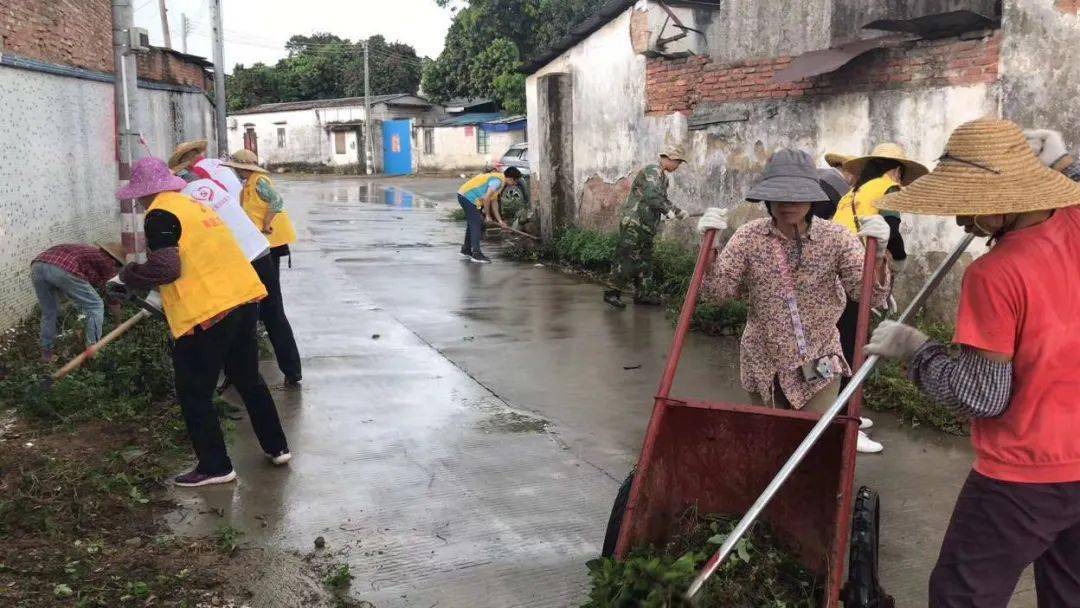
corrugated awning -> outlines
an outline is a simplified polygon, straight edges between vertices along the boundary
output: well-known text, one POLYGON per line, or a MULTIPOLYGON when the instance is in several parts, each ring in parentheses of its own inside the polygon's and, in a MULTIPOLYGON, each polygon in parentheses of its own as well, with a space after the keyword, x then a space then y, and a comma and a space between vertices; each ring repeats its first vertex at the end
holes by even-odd
POLYGON ((897 45, 918 39, 916 35, 908 33, 896 33, 874 38, 860 40, 831 48, 808 52, 794 58, 788 67, 775 73, 773 78, 773 82, 792 82, 834 71, 845 65, 857 57, 873 50, 897 45))

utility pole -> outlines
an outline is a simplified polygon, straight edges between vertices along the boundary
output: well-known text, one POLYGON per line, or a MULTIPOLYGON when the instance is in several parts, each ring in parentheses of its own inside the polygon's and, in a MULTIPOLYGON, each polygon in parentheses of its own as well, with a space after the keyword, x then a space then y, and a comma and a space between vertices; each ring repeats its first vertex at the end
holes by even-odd
MULTIPOLYGON (((121 183, 130 180, 135 145, 138 135, 132 124, 132 97, 137 94, 137 82, 136 63, 131 47, 133 20, 132 0, 112 0, 112 16, 114 63, 114 110, 116 133, 118 177, 121 183)), ((139 259, 139 253, 142 249, 142 227, 135 201, 129 199, 120 201, 121 219, 121 239, 129 258, 139 259)))
POLYGON ((224 157, 228 152, 226 113, 225 76, 223 52, 223 32, 221 10, 221 0, 210 0, 210 10, 212 22, 214 76, 214 96, 217 149, 218 156, 224 157))
POLYGON ((162 24, 164 42, 164 46, 167 48, 172 49, 171 39, 168 19, 167 15, 166 0, 158 0, 160 17, 162 24))
POLYGON ((373 159, 373 147, 370 95, 369 64, 369 39, 365 39, 364 44, 364 62, 365 112, 364 118, 365 126, 365 143, 366 161, 365 166, 367 175, 374 174, 373 159))
POLYGON ((188 53, 188 38, 191 31, 191 23, 185 12, 181 16, 182 49, 185 54, 188 53))

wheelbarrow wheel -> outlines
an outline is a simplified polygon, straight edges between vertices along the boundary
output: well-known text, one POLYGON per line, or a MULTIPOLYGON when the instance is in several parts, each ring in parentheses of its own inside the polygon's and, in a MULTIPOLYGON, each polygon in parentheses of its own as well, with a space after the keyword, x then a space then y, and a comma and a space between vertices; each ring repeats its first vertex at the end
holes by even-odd
POLYGON ((615 499, 609 518, 607 526, 602 550, 601 557, 610 557, 614 556, 616 547, 620 532, 623 518, 629 499, 632 484, 635 472, 631 471, 620 487, 615 499))
POLYGON ((880 499, 876 492, 863 485, 857 493, 853 513, 847 584, 844 591, 844 604, 846 608, 890 608, 894 606, 893 598, 887 595, 881 587, 878 579, 880 526, 880 499))

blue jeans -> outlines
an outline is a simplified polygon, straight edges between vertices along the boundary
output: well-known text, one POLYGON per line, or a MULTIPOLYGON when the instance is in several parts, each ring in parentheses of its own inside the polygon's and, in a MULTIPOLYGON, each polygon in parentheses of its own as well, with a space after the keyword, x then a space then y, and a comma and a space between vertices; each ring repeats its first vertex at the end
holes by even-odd
POLYGON ((472 202, 462 195, 458 194, 458 202, 465 212, 467 227, 463 247, 463 251, 468 249, 471 254, 476 255, 481 253, 481 238, 483 229, 484 217, 482 211, 472 202))
POLYGON ((41 346, 44 351, 52 350, 57 334, 57 320, 59 309, 59 294, 63 293, 69 297, 81 314, 85 316, 85 335, 87 347, 101 339, 104 310, 104 304, 94 287, 87 281, 51 264, 35 261, 31 266, 31 278, 41 309, 41 346))

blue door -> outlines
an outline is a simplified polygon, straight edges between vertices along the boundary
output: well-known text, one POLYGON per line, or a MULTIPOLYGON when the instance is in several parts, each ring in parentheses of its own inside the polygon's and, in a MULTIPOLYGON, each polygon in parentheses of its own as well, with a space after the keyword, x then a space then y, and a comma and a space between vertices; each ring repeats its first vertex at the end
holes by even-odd
POLYGON ((411 120, 390 120, 382 122, 384 153, 384 173, 388 175, 406 175, 412 173, 411 130, 411 120))

